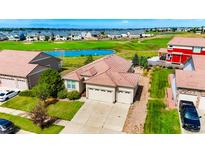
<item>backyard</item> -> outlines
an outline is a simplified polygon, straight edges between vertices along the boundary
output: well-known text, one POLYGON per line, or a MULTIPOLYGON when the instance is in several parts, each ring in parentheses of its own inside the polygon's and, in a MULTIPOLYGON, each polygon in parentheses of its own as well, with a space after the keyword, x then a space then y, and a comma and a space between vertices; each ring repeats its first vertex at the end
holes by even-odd
MULTIPOLYGON (((48 108, 48 113, 49 115, 60 119, 67 120, 71 120, 73 117, 83 104, 83 102, 75 101, 71 102, 65 101, 59 101, 54 104, 49 105, 48 108)), ((5 107, 20 110, 28 112, 31 112, 36 105, 36 104, 38 101, 38 99, 34 97, 30 97, 18 96, 1 105, 3 107, 5 107)))
POLYGON ((180 125, 179 120, 178 113, 176 109, 168 109, 166 108, 165 99, 165 88, 169 86, 168 81, 168 75, 174 71, 171 69, 169 69, 157 68, 156 70, 155 68, 151 74, 151 82, 150 95, 150 99, 148 100, 147 109, 147 115, 144 127, 144 133, 147 134, 177 134, 181 133, 180 125))
POLYGON ((23 129, 23 130, 39 134, 57 134, 65 127, 63 126, 55 125, 53 124, 47 128, 42 129, 36 125, 29 119, 18 116, 15 116, 10 114, 0 113, 0 118, 2 118, 12 121, 15 125, 16 126, 19 128, 23 129))

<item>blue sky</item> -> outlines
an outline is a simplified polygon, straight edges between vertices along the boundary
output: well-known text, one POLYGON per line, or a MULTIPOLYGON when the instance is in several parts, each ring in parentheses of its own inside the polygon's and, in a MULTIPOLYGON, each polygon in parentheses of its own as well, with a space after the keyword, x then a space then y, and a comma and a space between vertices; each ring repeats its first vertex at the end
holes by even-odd
POLYGON ((17 28, 21 28, 19 27, 26 28, 77 28, 144 28, 163 27, 184 27, 201 26, 205 26, 205 19, 153 19, 10 19, 8 20, 4 19, 0 19, 0 27, 17 28))

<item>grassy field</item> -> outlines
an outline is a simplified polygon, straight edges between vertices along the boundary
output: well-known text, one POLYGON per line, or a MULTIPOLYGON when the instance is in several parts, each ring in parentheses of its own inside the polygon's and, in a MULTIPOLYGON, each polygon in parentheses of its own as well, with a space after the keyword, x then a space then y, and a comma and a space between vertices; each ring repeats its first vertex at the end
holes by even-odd
POLYGON ((150 98, 147 105, 147 115, 144 127, 144 133, 147 134, 176 134, 181 133, 180 125, 179 121, 178 112, 176 109, 167 109, 166 106, 164 96, 165 98, 165 93, 166 87, 168 87, 169 86, 168 81, 168 75, 174 71, 171 69, 167 69, 157 68, 159 69, 154 69, 151 75, 151 83, 150 94, 150 98))
POLYGON ((27 131, 39 134, 57 134, 65 127, 63 126, 55 125, 51 125, 50 127, 42 129, 36 125, 30 120, 26 118, 21 117, 8 114, 2 113, 0 113, 0 118, 3 118, 11 121, 18 127, 26 131, 27 131))
MULTIPOLYGON (((66 120, 71 120, 73 117, 83 104, 84 103, 76 101, 74 102, 62 102, 60 101, 56 103, 48 106, 48 114, 51 116, 66 120)), ((20 110, 30 112, 35 106, 38 101, 38 99, 34 97, 28 97, 18 96, 10 100, 2 105, 0 106, 5 107, 6 107, 20 110)))
POLYGON ((147 134, 178 134, 181 132, 180 129, 180 125, 178 117, 178 113, 176 109, 168 110, 165 109, 165 103, 161 100, 149 100, 148 103, 148 112, 144 128, 144 133, 147 134))
POLYGON ((168 81, 168 75, 174 72, 173 71, 172 69, 158 69, 160 70, 155 70, 152 72, 151 81, 151 87, 150 96, 153 98, 164 98, 165 96, 165 88, 169 86, 168 81))
POLYGON ((156 38, 150 39, 142 41, 136 40, 104 40, 90 41, 86 40, 82 41, 68 41, 59 43, 57 42, 32 42, 30 43, 20 42, 4 41, 0 42, 0 50, 6 49, 19 50, 37 50, 41 51, 60 50, 69 50, 88 49, 113 49, 117 51, 122 50, 135 50, 139 51, 150 50, 157 50, 162 47, 166 47, 167 44, 171 37, 168 37, 164 36, 166 37, 156 38))

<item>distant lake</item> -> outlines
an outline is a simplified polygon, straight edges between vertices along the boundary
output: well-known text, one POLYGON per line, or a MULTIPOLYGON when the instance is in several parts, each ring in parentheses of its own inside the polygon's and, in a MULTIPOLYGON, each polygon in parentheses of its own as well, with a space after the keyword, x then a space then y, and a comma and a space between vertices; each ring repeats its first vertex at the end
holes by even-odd
POLYGON ((101 49, 97 50, 73 50, 57 51, 46 51, 44 52, 52 56, 59 57, 70 57, 85 56, 91 55, 94 56, 98 56, 107 55, 115 53, 114 50, 108 50, 101 49))

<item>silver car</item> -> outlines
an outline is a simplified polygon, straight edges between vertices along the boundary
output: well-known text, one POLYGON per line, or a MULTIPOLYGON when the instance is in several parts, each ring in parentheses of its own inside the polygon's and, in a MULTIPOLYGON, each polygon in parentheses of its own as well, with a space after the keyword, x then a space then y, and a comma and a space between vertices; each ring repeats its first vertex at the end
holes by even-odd
POLYGON ((0 90, 0 101, 2 101, 0 102, 5 101, 17 95, 20 91, 16 90, 0 90))

